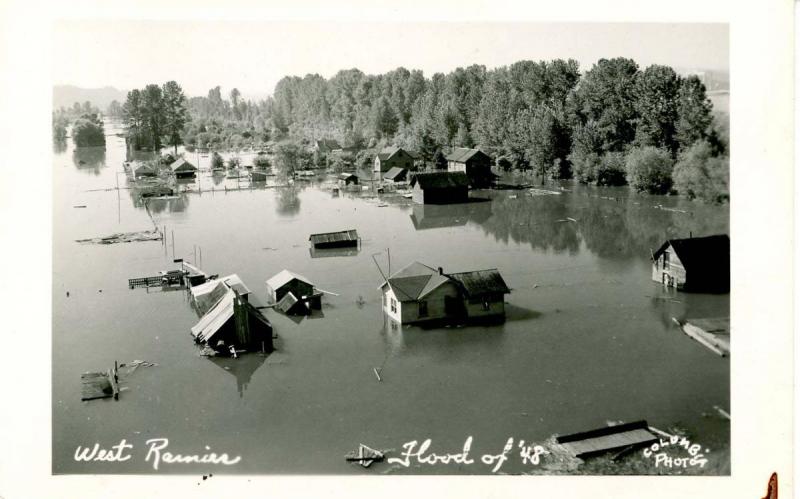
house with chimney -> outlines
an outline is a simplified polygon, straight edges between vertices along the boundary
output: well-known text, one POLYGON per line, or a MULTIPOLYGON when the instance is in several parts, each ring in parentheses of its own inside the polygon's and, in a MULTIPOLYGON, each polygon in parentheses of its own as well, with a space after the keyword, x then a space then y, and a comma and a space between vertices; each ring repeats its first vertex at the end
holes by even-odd
POLYGON ((379 288, 382 293, 382 306, 385 313, 392 319, 402 324, 415 324, 434 323, 457 324, 480 322, 502 322, 505 318, 504 297, 510 290, 497 269, 491 269, 453 273, 445 273, 441 267, 435 268, 417 262, 413 262, 388 277, 379 288))

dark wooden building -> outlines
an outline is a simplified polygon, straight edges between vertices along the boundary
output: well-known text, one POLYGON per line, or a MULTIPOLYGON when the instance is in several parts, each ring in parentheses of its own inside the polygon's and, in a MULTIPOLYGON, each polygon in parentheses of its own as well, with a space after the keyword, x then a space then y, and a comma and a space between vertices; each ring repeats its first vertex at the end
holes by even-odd
POLYGON ((373 170, 376 173, 383 173, 388 171, 394 167, 404 168, 408 170, 414 166, 414 157, 405 150, 401 148, 392 146, 384 148, 375 156, 373 170))
POLYGON ((492 161, 491 157, 478 149, 460 148, 455 148, 446 158, 449 172, 464 172, 470 180, 470 185, 475 188, 480 188, 489 186, 495 177, 491 169, 492 161))
POLYGON ((714 235, 703 237, 667 240, 652 256, 652 279, 667 286, 687 291, 723 293, 730 291, 730 243, 728 235, 714 235))
POLYGON ((310 313, 312 309, 321 310, 321 293, 317 292, 313 283, 307 278, 288 270, 283 270, 268 280, 266 284, 268 296, 277 309, 285 313, 303 315, 310 313))
POLYGON ((412 188, 412 198, 415 203, 426 204, 441 204, 464 203, 468 202, 469 198, 469 180, 464 172, 431 172, 429 173, 416 173, 412 175, 410 184, 412 188))
POLYGON ((353 173, 341 173, 338 177, 338 181, 339 185, 345 186, 352 185, 359 185, 359 179, 357 175, 353 173))

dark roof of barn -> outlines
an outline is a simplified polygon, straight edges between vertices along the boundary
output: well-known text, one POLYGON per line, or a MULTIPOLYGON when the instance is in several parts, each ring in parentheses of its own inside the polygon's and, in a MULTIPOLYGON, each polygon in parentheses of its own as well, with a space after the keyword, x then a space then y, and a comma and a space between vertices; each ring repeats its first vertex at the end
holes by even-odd
POLYGON ((380 160, 384 161, 388 159, 401 150, 399 147, 393 146, 389 146, 383 148, 377 155, 380 160))
POLYGON ((358 241, 358 236, 357 232, 354 228, 349 230, 325 233, 311 234, 309 240, 315 245, 322 243, 327 243, 343 241, 358 241))
POLYGON ((497 269, 482 270, 448 274, 447 275, 458 282, 462 287, 467 295, 471 297, 492 294, 501 294, 510 293, 510 290, 497 269))
POLYGON ((343 180, 348 180, 352 178, 356 178, 357 180, 358 176, 354 173, 340 173, 339 178, 343 180))
POLYGON ((473 157, 478 154, 488 157, 485 153, 478 149, 466 148, 456 148, 445 158, 449 161, 464 163, 473 157))
POLYGON ((422 189, 435 188, 447 188, 468 187, 469 183, 469 179, 464 172, 427 172, 425 173, 417 173, 413 175, 411 182, 412 187, 418 183, 422 189))
POLYGON ((407 170, 403 168, 397 167, 392 167, 383 175, 384 179, 395 180, 399 177, 405 177, 407 170))

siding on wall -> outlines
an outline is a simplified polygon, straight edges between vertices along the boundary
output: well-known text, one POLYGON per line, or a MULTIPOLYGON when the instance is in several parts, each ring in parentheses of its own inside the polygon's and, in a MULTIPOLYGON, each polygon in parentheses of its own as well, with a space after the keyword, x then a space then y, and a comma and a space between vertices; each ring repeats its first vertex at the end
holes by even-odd
POLYGON ((670 244, 665 253, 660 256, 657 261, 652 264, 652 279, 657 282, 664 283, 664 274, 672 278, 672 285, 677 288, 683 288, 686 282, 686 272, 685 268, 670 244), (666 254, 669 254, 669 261, 665 269, 664 267, 664 261, 666 254))

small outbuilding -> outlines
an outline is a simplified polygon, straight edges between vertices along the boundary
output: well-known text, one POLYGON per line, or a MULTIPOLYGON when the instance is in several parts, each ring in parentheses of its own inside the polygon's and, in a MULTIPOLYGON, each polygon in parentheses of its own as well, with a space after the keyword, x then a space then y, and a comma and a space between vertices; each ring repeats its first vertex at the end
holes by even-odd
POLYGON ((358 176, 354 173, 341 173, 338 177, 338 181, 339 185, 345 186, 352 185, 359 185, 359 180, 358 176))
POLYGON ((316 290, 314 284, 306 277, 288 270, 283 270, 266 281, 267 295, 278 310, 291 314, 304 315, 309 313, 313 309, 321 310, 321 293, 316 290))
POLYGON ((730 243, 728 235, 713 235, 711 236, 682 239, 668 239, 652 256, 652 279, 667 286, 686 291, 725 293, 730 291, 730 243))
POLYGON ((413 167, 415 159, 410 153, 403 149, 395 146, 391 146, 383 149, 375 156, 373 170, 376 173, 381 173, 388 172, 391 168, 396 167, 404 168, 408 170, 413 167))
POLYGON ((467 176, 464 172, 431 172, 427 173, 416 173, 411 176, 412 199, 415 203, 426 204, 441 204, 464 203, 469 202, 469 180, 467 176))
POLYGON ((339 142, 333 139, 319 139, 314 141, 312 148, 312 150, 321 154, 326 154, 337 151, 341 151, 342 147, 339 142))
POLYGON ((448 168, 448 172, 464 172, 469 179, 472 187, 480 188, 489 186, 495 177, 491 170, 492 158, 479 149, 465 148, 456 148, 446 157, 448 168))
POLYGON ((176 178, 194 178, 196 175, 197 169, 194 165, 187 161, 183 158, 179 158, 171 164, 170 167, 176 178))
POLYGON ((407 179, 408 170, 404 168, 397 167, 393 167, 383 174, 383 179, 388 182, 395 183, 405 182, 407 179))

